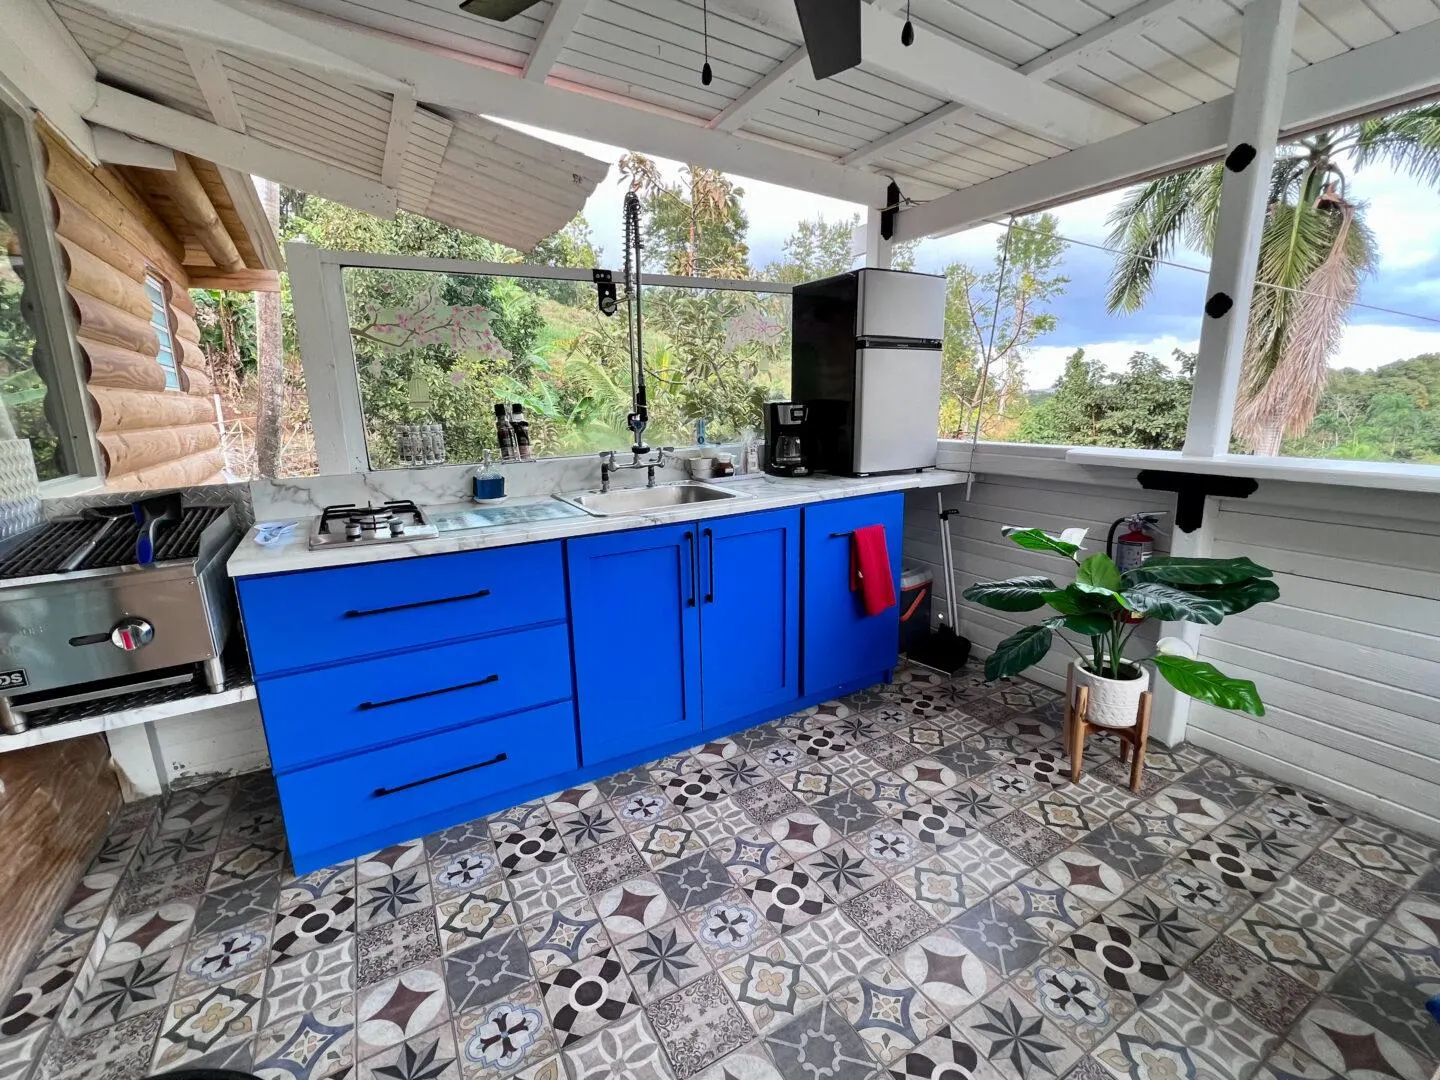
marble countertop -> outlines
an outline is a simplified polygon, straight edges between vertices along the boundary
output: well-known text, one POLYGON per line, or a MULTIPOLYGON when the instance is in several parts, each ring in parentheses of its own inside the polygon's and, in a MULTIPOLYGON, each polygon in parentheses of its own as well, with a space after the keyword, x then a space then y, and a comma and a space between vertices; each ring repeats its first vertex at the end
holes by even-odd
MULTIPOLYGON (((779 478, 761 474, 717 482, 741 494, 739 498, 606 517, 580 516, 549 521, 448 532, 434 538, 370 545, 307 549, 311 519, 300 519, 294 531, 281 542, 266 547, 255 542, 256 530, 252 528, 228 560, 227 569, 232 578, 351 565, 515 545, 801 505, 868 494, 947 486, 964 482, 967 474, 933 469, 927 472, 862 478, 832 477, 779 478)), ((430 513, 474 508, 472 503, 423 506, 430 513)), ((543 495, 508 499, 508 506, 550 501, 553 496, 543 495)))

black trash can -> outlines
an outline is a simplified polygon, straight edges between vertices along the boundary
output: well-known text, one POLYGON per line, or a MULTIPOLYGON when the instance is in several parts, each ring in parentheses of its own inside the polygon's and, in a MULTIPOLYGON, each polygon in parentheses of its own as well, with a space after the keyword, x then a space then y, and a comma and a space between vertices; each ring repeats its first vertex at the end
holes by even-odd
POLYGON ((926 639, 930 632, 933 585, 933 575, 930 570, 920 567, 905 567, 902 572, 899 605, 900 610, 899 651, 908 656, 914 646, 926 639))

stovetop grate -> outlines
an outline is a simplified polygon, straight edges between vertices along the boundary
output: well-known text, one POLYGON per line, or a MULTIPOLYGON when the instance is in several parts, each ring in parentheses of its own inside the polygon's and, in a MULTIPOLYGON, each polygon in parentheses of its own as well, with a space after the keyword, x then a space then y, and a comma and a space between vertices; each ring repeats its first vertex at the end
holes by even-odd
MULTIPOLYGON (((22 538, 11 551, 0 558, 0 579, 35 576, 60 572, 70 558, 108 525, 106 519, 70 518, 50 522, 22 538)), ((208 526, 226 513, 227 507, 201 506, 184 508, 179 521, 160 526, 157 536, 155 562, 161 562, 194 558, 199 554, 201 535, 208 526)), ((113 522, 98 544, 71 570, 86 570, 133 565, 141 526, 131 518, 113 522)))

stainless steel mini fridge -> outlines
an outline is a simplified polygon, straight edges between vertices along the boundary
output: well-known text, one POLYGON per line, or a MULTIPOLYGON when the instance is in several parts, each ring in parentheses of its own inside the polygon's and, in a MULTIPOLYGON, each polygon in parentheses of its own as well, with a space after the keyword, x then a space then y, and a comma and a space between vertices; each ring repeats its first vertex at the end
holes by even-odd
POLYGON ((942 276, 876 269, 863 269, 794 287, 792 311, 792 399, 809 407, 805 438, 813 467, 832 474, 857 476, 932 468, 936 463, 946 280, 942 276))

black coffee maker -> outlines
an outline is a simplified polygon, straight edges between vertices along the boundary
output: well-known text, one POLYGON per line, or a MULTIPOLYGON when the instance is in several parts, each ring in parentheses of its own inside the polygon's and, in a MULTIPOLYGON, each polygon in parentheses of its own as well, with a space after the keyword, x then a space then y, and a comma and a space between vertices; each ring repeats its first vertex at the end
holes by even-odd
POLYGON ((765 405, 765 448, 766 454, 765 471, 773 476, 807 476, 811 471, 802 437, 808 411, 806 404, 790 402, 770 402, 765 405))

